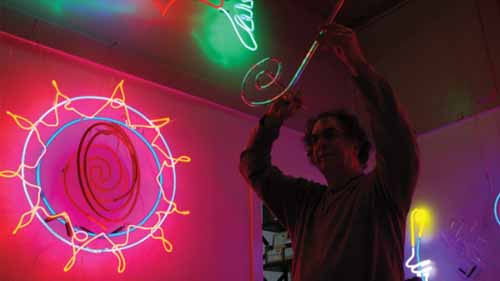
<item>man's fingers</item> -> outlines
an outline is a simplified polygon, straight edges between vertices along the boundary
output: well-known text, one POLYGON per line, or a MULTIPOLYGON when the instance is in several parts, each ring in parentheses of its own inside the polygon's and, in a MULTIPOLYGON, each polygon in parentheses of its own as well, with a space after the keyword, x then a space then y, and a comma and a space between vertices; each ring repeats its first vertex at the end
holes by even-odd
POLYGON ((283 95, 274 102, 272 104, 268 109, 267 114, 276 118, 283 120, 283 121, 287 119, 302 107, 302 100, 300 96, 293 92, 289 91, 283 95))
POLYGON ((347 27, 336 23, 334 23, 320 27, 323 29, 325 29, 329 32, 333 32, 338 31, 345 32, 349 33, 354 31, 353 30, 347 27))
POLYGON ((352 32, 352 29, 348 28, 348 27, 337 23, 333 23, 332 25, 331 23, 331 27, 338 30, 342 30, 352 32))
POLYGON ((327 39, 324 44, 332 47, 341 46, 346 46, 352 38, 352 34, 340 33, 335 33, 327 35, 327 39))
POLYGON ((281 106, 281 110, 283 110, 283 114, 290 115, 294 113, 301 108, 302 104, 302 100, 298 93, 288 92, 280 98, 282 107, 281 106))
POLYGON ((289 102, 293 102, 298 98, 300 98, 301 94, 299 91, 295 91, 295 92, 290 91, 286 93, 282 96, 282 100, 283 99, 289 102))

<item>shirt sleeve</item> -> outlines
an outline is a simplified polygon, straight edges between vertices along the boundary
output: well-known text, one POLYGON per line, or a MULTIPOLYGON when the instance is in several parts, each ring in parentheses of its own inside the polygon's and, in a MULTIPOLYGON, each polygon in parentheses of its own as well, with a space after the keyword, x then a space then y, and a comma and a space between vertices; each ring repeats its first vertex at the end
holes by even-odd
POLYGON ((254 131, 250 138, 247 148, 241 153, 240 160, 240 172, 250 186, 277 218, 280 223, 289 230, 293 230, 299 214, 304 203, 306 194, 306 181, 302 179, 289 176, 283 174, 280 169, 272 165, 271 156, 272 143, 279 137, 279 127, 271 128, 266 128, 263 125, 264 116, 258 126, 254 131))
POLYGON ((419 156, 415 133, 408 121, 406 115, 402 110, 397 100, 391 87, 387 81, 374 72, 356 77, 355 80, 366 100, 368 112, 370 113, 372 133, 376 149, 376 167, 373 172, 380 188, 383 193, 400 207, 400 209, 407 212, 410 207, 419 172, 419 156))

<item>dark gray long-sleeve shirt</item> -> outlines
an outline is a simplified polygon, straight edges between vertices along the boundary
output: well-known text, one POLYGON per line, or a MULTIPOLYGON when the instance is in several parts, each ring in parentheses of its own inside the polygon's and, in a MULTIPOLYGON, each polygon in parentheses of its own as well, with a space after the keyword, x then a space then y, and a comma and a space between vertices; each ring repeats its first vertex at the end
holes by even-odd
POLYGON ((373 74, 373 77, 362 77, 355 79, 362 92, 370 99, 378 99, 370 101, 373 118, 372 131, 377 151, 377 166, 372 172, 353 179, 345 186, 337 190, 331 190, 326 186, 304 179, 285 175, 276 167, 272 165, 271 156, 272 143, 278 138, 280 128, 265 128, 261 122, 249 141, 248 147, 241 155, 240 170, 243 176, 258 195, 290 233, 294 255, 292 266, 293 281, 403 281, 404 242, 406 218, 409 210, 418 172, 418 157, 415 136, 399 109, 390 87, 384 80, 373 74))

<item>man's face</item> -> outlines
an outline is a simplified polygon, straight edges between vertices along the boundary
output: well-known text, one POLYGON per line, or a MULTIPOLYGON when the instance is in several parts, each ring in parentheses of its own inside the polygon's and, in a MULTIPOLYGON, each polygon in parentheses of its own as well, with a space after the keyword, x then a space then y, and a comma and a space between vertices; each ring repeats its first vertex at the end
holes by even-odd
POLYGON ((346 136, 340 122, 335 117, 329 117, 317 121, 314 125, 311 138, 312 144, 312 158, 313 162, 320 170, 323 174, 328 173, 341 173, 348 169, 354 167, 356 161, 358 161, 357 157, 358 151, 358 145, 352 140, 346 136))

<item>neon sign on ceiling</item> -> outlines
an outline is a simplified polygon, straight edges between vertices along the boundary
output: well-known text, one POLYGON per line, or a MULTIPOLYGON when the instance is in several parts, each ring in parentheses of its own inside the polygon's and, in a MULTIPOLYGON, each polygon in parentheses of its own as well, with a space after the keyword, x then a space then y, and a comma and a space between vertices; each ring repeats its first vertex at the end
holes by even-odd
MULTIPOLYGON (((226 16, 239 40, 244 47, 251 51, 255 51, 259 48, 254 35, 255 27, 253 18, 254 14, 253 12, 254 0, 241 0, 233 6, 235 14, 231 15, 230 11, 225 6, 225 1, 221 0, 218 5, 212 3, 206 0, 197 0, 216 9, 217 9, 226 16)), ((161 0, 154 0, 155 5, 160 11, 162 16, 165 16, 176 0, 169 0, 166 4, 162 4, 161 0)))
MULTIPOLYGON (((174 199, 176 191, 176 175, 175 168, 178 163, 187 163, 192 160, 187 156, 174 157, 160 129, 171 121, 168 117, 151 120, 142 113, 126 103, 122 80, 115 88, 111 97, 81 96, 70 98, 61 92, 56 82, 52 81, 56 94, 52 107, 48 110, 35 122, 9 111, 7 113, 21 129, 29 132, 24 144, 20 164, 17 170, 0 170, 0 178, 20 178, 28 202, 31 208, 21 216, 13 234, 30 225, 36 216, 46 229, 61 241, 71 247, 73 253, 64 267, 65 273, 74 266, 79 251, 84 251, 96 254, 109 252, 116 256, 118 263, 117 270, 120 274, 126 270, 126 262, 123 251, 140 244, 150 238, 161 241, 164 249, 169 254, 173 249, 173 244, 165 237, 165 220, 169 214, 189 215, 189 211, 182 211, 178 209, 174 199), (72 135, 68 132, 79 126, 87 128, 76 153, 69 155, 62 154, 66 160, 62 174, 66 195, 57 197, 70 201, 66 206, 75 205, 72 212, 57 209, 49 198, 51 184, 42 184, 42 168, 50 162, 49 152, 62 150, 61 144, 54 144, 61 135, 72 135), (139 208, 134 208, 140 191, 143 206, 146 198, 145 192, 151 191, 151 209, 132 217, 131 212, 139 208), (148 159, 156 170, 152 172, 153 177, 147 179, 151 184, 141 184, 140 166, 145 164, 144 159, 148 159), (98 106, 92 114, 87 114, 78 109, 76 105, 86 105, 86 109, 98 106), (130 165, 119 163, 120 153, 133 160, 130 165), (104 136, 107 141, 111 137, 118 140, 111 146, 99 141, 104 136), (137 153, 135 146, 140 146, 150 153, 149 158, 143 158, 149 153, 137 153), (70 169, 78 180, 68 182, 70 169), (127 189, 117 183, 123 179, 130 184, 127 189), (81 186, 81 193, 70 194, 71 190, 78 190, 77 186, 81 186), (56 121, 48 122, 49 117, 56 121), (82 226, 82 220, 88 224, 82 226), (129 223, 135 219, 137 223, 129 223), (147 191, 147 186, 153 187, 147 191)), ((54 171, 54 166, 45 167, 45 171, 54 171)), ((62 143, 66 148, 70 144, 62 143)), ((54 189, 60 193, 61 189, 54 189)))

